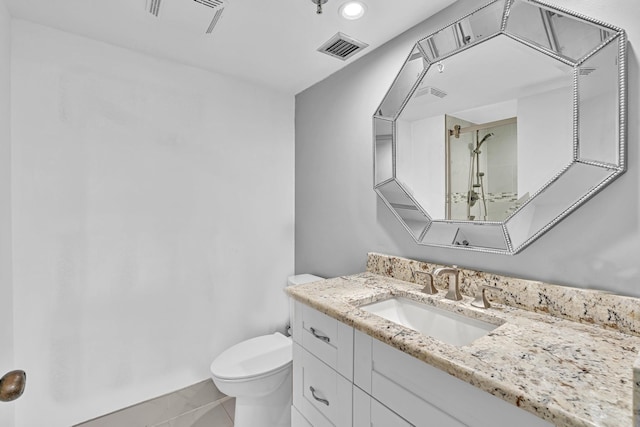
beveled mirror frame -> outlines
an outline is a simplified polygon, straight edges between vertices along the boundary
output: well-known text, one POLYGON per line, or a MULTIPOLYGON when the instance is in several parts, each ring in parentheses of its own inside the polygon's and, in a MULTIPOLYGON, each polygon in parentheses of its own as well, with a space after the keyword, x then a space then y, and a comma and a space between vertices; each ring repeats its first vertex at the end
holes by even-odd
MULTIPOLYGON (((586 16, 536 0, 494 0, 424 38, 416 43, 373 116, 374 190, 418 244, 432 246, 510 255, 518 253, 626 171, 626 74, 627 40, 624 30, 586 16), (573 67, 573 160, 502 222, 435 219, 414 199, 410 188, 398 179, 396 160, 397 146, 396 121, 429 69, 440 64, 442 60, 500 35, 504 35, 528 47, 573 67), (617 86, 616 101, 617 111, 615 129, 616 139, 606 143, 608 149, 615 150, 616 161, 588 158, 581 156, 580 135, 580 66, 607 47, 616 47, 617 86), (574 61, 552 48, 545 47, 520 36, 507 27, 513 6, 525 4, 555 14, 565 15, 600 28, 608 36, 600 45, 574 61), (439 55, 437 49, 426 54, 423 44, 427 46, 446 31, 457 31, 463 24, 469 26, 474 18, 485 12, 491 7, 496 8, 502 6, 502 18, 498 31, 475 39, 462 38, 458 46, 439 55), (412 85, 408 85, 406 75, 412 71, 410 61, 415 58, 418 52, 424 68, 412 85), (406 95, 392 114, 387 114, 387 103, 399 103, 398 91, 406 95), (586 176, 593 181, 582 185, 580 180, 586 176), (466 236, 474 236, 468 242, 466 236), (465 245, 459 245, 463 237, 465 245)), ((590 149, 585 145, 585 153, 590 149)))

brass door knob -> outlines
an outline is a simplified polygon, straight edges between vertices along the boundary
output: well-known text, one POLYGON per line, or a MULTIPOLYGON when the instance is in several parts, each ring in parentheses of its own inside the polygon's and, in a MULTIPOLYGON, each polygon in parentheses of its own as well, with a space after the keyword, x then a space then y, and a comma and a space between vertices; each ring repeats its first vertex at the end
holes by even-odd
POLYGON ((12 401, 20 397, 24 391, 26 383, 26 373, 21 370, 14 370, 4 375, 0 380, 0 401, 5 402, 12 401))

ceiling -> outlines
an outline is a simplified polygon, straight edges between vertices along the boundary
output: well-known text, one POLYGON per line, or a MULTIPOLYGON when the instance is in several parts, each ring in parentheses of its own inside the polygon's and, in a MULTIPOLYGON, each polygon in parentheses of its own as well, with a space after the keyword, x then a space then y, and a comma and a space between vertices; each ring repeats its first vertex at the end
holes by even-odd
POLYGON ((13 17, 38 23, 163 58, 252 81, 287 93, 296 94, 333 73, 454 2, 454 0, 364 0, 367 6, 367 14, 358 21, 349 21, 339 16, 338 9, 347 0, 329 0, 322 15, 315 14, 316 6, 309 0, 230 0, 212 34, 206 35, 199 19, 191 19, 173 14, 175 6, 192 8, 194 0, 162 0, 160 16, 156 17, 147 12, 145 0, 5 0, 13 17), (317 52, 318 48, 338 31, 368 44, 368 48, 345 61, 317 52))

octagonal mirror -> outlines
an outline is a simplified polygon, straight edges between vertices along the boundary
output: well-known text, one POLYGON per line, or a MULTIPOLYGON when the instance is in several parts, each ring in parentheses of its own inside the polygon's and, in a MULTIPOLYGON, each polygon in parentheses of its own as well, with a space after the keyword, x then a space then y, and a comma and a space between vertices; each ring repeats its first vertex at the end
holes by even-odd
POLYGON ((495 0, 437 32, 417 41, 374 115, 374 189, 418 244, 508 254, 518 253, 625 171, 625 134, 626 36, 623 30, 587 17, 532 0, 495 0))

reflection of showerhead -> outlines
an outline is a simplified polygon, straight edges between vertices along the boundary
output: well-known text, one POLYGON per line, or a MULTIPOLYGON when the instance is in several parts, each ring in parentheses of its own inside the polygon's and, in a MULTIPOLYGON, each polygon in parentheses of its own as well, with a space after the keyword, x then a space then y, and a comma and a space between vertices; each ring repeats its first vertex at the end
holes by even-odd
POLYGON ((487 133, 480 142, 479 144, 481 145, 481 144, 485 142, 485 140, 489 139, 489 138, 494 136, 494 133, 490 132, 491 133, 487 133))
POLYGON ((490 132, 491 133, 487 133, 480 141, 477 145, 474 151, 474 152, 479 153, 479 150, 482 144, 488 139, 494 136, 494 133, 490 132))

